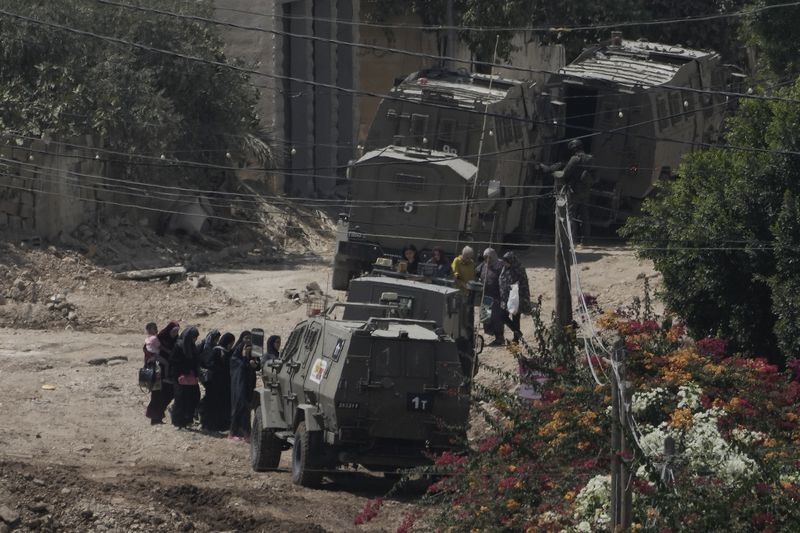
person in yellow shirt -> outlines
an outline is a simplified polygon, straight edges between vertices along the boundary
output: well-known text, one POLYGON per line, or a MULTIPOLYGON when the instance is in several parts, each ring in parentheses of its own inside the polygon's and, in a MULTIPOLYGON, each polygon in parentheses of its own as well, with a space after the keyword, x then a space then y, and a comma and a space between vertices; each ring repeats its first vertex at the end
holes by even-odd
POLYGON ((468 282, 474 280, 476 267, 474 259, 474 250, 469 246, 465 246, 461 254, 454 259, 451 266, 456 287, 462 290, 466 290, 468 282))

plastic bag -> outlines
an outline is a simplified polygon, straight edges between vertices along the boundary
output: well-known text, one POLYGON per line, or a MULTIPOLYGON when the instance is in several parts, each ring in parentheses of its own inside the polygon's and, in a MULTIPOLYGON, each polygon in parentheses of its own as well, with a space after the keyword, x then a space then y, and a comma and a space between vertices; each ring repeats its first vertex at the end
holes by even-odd
POLYGON ((510 315, 517 315, 519 311, 520 298, 519 297, 519 284, 515 282, 511 287, 507 304, 507 310, 510 315))

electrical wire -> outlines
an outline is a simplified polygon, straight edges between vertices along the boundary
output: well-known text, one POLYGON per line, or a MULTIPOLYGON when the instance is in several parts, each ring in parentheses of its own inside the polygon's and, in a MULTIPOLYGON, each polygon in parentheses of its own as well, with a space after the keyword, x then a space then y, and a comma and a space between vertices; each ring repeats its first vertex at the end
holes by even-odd
POLYGON ((625 27, 654 26, 674 24, 682 24, 748 16, 775 9, 800 6, 800 2, 788 2, 786 3, 752 7, 727 13, 716 13, 672 18, 609 22, 600 24, 571 26, 567 25, 521 26, 514 27, 494 26, 470 26, 462 25, 452 26, 444 25, 392 24, 373 22, 367 22, 311 16, 293 15, 287 15, 280 13, 266 13, 215 6, 215 10, 224 11, 257 16, 279 18, 290 20, 305 20, 315 22, 324 22, 363 27, 394 30, 440 31, 453 30, 465 32, 525 32, 558 33, 621 28, 625 27))

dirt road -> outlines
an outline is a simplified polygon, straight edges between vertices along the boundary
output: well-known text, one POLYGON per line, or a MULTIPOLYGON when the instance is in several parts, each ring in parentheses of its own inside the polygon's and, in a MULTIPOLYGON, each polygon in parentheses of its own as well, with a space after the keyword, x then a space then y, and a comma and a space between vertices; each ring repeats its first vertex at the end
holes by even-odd
MULTIPOLYGON (((393 531, 413 502, 389 497, 377 519, 356 528, 352 520, 370 498, 382 496, 391 489, 391 482, 365 473, 353 473, 329 482, 317 491, 293 487, 287 470, 289 453, 282 458, 283 472, 260 474, 250 471, 247 445, 165 425, 151 427, 143 415, 147 398, 135 384, 136 369, 140 366, 143 335, 126 321, 114 331, 114 323, 88 331, 0 329, 0 519, 9 514, 20 531, 378 531, 393 531), (127 361, 97 366, 87 364, 92 358, 127 357, 127 361)), ((202 332, 212 327, 236 332, 253 326, 286 336, 294 324, 302 319, 306 309, 283 296, 286 289, 301 289, 314 280, 324 289, 330 273, 326 262, 299 259, 293 263, 265 268, 207 273, 213 287, 205 296, 193 289, 185 301, 177 300, 183 292, 172 287, 170 309, 185 308, 184 325, 197 324, 202 332), (217 301, 213 314, 195 317, 199 298, 204 306, 217 301)), ((615 307, 642 293, 638 275, 655 276, 651 265, 637 261, 628 250, 592 249, 580 253, 584 291, 597 295, 602 306, 615 307)), ((545 314, 552 310, 552 248, 539 248, 523 256, 531 282, 532 293, 545 293, 545 314)), ((120 282, 102 298, 80 298, 80 313, 116 307, 118 316, 127 315, 125 291, 136 291, 139 285, 120 282)), ((499 366, 512 367, 510 356, 502 349, 486 349, 485 360, 499 366)), ((153 318, 164 321, 155 301, 153 318)))

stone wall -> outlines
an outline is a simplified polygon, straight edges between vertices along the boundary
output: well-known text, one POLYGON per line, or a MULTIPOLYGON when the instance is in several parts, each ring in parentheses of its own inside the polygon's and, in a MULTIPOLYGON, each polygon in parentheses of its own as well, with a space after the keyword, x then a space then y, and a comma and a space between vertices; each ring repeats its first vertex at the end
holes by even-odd
MULTIPOLYGON (((57 238, 62 232, 70 233, 82 223, 93 220, 97 215, 98 202, 103 200, 103 191, 97 179, 90 176, 101 176, 104 172, 104 163, 96 158, 92 150, 44 140, 17 142, 12 140, 7 144, 0 145, 0 233, 15 236, 39 236, 52 240, 57 238)), ((91 139, 83 138, 72 140, 76 145, 91 145, 91 139)))

